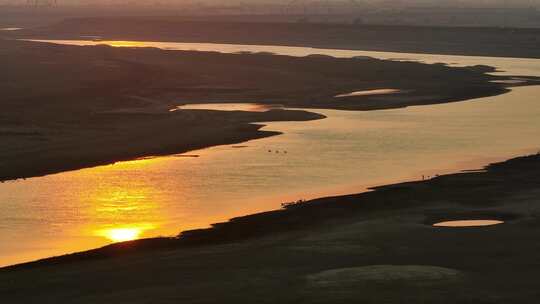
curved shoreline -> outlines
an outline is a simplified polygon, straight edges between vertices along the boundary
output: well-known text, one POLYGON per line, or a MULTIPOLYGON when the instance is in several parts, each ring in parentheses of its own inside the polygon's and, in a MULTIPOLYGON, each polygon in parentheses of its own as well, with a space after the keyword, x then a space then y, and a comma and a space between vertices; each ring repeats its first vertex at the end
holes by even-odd
MULTIPOLYGON (((31 42, 0 40, 6 55, 3 63, 6 68, 31 73, 33 77, 9 77, 0 80, 10 84, 4 92, 6 113, 12 113, 11 117, 0 117, 5 122, 1 125, 7 148, 2 152, 4 161, 0 166, 0 181, 31 177, 134 159, 145 156, 174 154, 222 144, 234 144, 251 139, 274 135, 260 130, 253 122, 259 121, 308 120, 322 118, 319 114, 295 111, 272 111, 260 113, 241 112, 221 113, 213 111, 194 111, 168 112, 176 100, 192 103, 208 102, 253 101, 266 104, 282 104, 287 107, 302 108, 325 108, 362 111, 461 101, 475 98, 505 94, 514 84, 505 84, 512 77, 488 75, 495 69, 487 66, 463 67, 449 67, 442 65, 353 58, 271 56, 258 54, 225 54, 206 52, 168 51, 149 48, 136 49, 101 46, 88 47, 66 46, 31 42), (345 92, 382 88, 391 87, 405 91, 397 96, 356 96, 339 98, 339 103, 335 101, 335 96, 345 92), (171 138, 169 130, 180 130, 184 133, 171 138), (127 108, 138 109, 129 113, 118 111, 127 108), (52 72, 59 73, 57 78, 46 77, 52 72), (106 145, 113 148, 106 151, 98 148, 106 145), (32 92, 24 89, 28 87, 33 87, 32 92)), ((530 77, 523 85, 539 84, 538 78, 530 77)))
POLYGON ((356 194, 319 198, 307 201, 301 201, 287 205, 281 209, 237 217, 225 222, 212 224, 210 228, 183 231, 176 237, 158 237, 111 244, 100 248, 60 256, 41 259, 36 261, 0 267, 0 271, 16 271, 30 268, 75 263, 86 261, 124 257, 135 254, 151 255, 154 251, 182 250, 233 243, 243 242, 287 234, 295 235, 299 231, 318 229, 326 223, 332 223, 336 221, 341 225, 353 221, 363 221, 379 217, 420 209, 426 212, 422 222, 428 226, 443 220, 455 220, 471 218, 510 221, 521 219, 526 216, 520 208, 510 212, 505 198, 525 192, 540 189, 535 180, 540 177, 540 151, 539 154, 519 157, 488 165, 482 170, 471 170, 458 173, 437 176, 431 179, 377 186, 366 192, 356 194), (454 199, 459 205, 435 211, 441 200, 454 199), (483 201, 477 201, 481 197, 483 201))

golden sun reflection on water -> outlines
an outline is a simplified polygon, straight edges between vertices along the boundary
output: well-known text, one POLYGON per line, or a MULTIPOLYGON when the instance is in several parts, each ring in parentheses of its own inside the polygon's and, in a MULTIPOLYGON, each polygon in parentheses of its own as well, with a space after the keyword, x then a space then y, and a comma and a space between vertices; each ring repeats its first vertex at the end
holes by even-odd
POLYGON ((150 230, 156 227, 152 224, 147 224, 142 224, 130 226, 122 226, 113 228, 109 228, 103 229, 96 231, 96 235, 99 236, 104 237, 113 242, 121 242, 135 240, 140 238, 143 233, 147 230, 150 230))
POLYGON ((111 240, 115 242, 118 242, 134 240, 138 238, 141 232, 140 229, 134 228, 118 228, 116 229, 111 229, 107 231, 106 232, 106 236, 111 240))
POLYGON ((111 166, 105 166, 93 172, 86 172, 94 178, 107 176, 108 183, 99 183, 87 192, 81 193, 81 197, 88 207, 86 214, 91 218, 89 225, 86 225, 85 234, 105 239, 109 242, 121 242, 134 240, 150 236, 157 232, 166 217, 159 211, 160 199, 155 194, 155 190, 152 184, 143 175, 139 178, 128 178, 135 172, 146 169, 153 164, 160 162, 152 157, 119 163, 111 166))
POLYGON ((122 180, 119 184, 106 186, 93 196, 92 200, 93 204, 91 214, 94 219, 94 223, 90 229, 97 236, 103 237, 113 242, 120 242, 133 240, 141 238, 144 232, 157 229, 160 217, 157 211, 158 207, 154 201, 151 194, 151 189, 134 181, 122 180))

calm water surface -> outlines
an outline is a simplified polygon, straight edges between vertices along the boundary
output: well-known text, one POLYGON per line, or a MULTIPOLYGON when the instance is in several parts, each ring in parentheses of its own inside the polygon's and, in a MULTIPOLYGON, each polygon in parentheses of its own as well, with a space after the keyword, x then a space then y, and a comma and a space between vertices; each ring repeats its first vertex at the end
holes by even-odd
MULTIPOLYGON (((0 265, 4 265, 101 246, 112 242, 161 235, 174 235, 181 230, 206 226, 210 223, 249 213, 278 208, 283 201, 363 191, 370 186, 479 167, 491 162, 539 150, 540 118, 540 87, 516 88, 506 95, 457 103, 392 110, 357 112, 329 110, 313 110, 329 117, 320 121, 268 123, 264 129, 282 131, 283 135, 248 142, 234 146, 220 146, 187 153, 186 157, 175 156, 144 159, 0 184, 0 265)), ((150 45, 173 49, 215 50, 224 52, 261 51, 300 56, 316 53, 337 56, 365 56, 450 63, 457 65, 483 64, 496 66, 510 74, 540 76, 540 60, 523 59, 406 54, 281 47, 166 43, 110 42, 115 45, 141 46, 150 45)), ((246 110, 259 109, 255 104, 216 106, 221 110, 235 109, 246 110)))

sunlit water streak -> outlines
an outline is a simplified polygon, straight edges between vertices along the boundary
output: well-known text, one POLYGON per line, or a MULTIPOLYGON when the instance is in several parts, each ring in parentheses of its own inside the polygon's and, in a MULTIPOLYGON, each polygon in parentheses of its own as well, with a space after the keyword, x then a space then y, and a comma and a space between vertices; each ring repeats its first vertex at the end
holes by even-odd
POLYGON ((337 98, 345 97, 364 96, 384 95, 397 94, 401 93, 404 91, 397 89, 376 89, 372 90, 368 90, 358 91, 347 93, 341 94, 334 96, 337 98))
MULTIPOLYGON (((539 87, 516 88, 506 95, 479 99, 467 102, 382 111, 356 112, 329 110, 313 110, 326 115, 327 119, 308 122, 269 122, 264 129, 286 132, 280 136, 250 141, 237 146, 220 146, 188 153, 200 157, 164 157, 145 159, 0 184, 0 265, 8 264, 100 246, 110 242, 162 235, 174 235, 181 230, 206 226, 210 223, 249 213, 278 208, 282 202, 328 195, 359 192, 370 186, 479 167, 491 162, 535 151, 539 148, 540 120, 539 87)), ((487 64, 497 66, 511 74, 526 75, 540 75, 540 60, 389 53, 278 47, 261 47, 266 51, 276 53, 291 52, 299 56, 315 53, 339 56, 363 56, 413 59, 428 62, 446 62, 461 65, 487 64)), ((259 47, 204 44, 205 48, 226 52, 247 51, 260 51, 259 47)), ((161 47, 196 49, 192 44, 166 44, 161 47)))
POLYGON ((212 110, 225 111, 241 111, 262 112, 267 111, 273 109, 282 109, 283 107, 279 105, 268 105, 249 103, 212 103, 210 104, 189 104, 181 105, 175 108, 170 110, 171 111, 182 110, 180 109, 189 110, 208 109, 212 110))
POLYGON ((462 228, 465 227, 482 227, 499 225, 504 223, 503 221, 495 220, 457 220, 453 221, 450 221, 440 222, 432 225, 435 227, 462 228))

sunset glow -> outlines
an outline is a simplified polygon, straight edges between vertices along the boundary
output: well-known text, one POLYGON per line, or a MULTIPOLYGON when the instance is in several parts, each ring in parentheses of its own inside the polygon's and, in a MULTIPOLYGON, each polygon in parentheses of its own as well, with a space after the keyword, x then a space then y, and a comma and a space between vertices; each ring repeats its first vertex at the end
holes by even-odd
POLYGON ((492 304, 538 302, 540 191, 540 42, 540 0, 276 0, 125 1, 115 0, 0 0, 0 125, 0 304, 91 303, 168 304, 254 303, 415 303, 436 304, 488 302, 492 304))
POLYGON ((106 237, 113 241, 114 242, 121 242, 133 240, 138 239, 142 231, 138 228, 115 228, 117 229, 112 229, 105 231, 106 235, 106 237))
POLYGON ((105 238, 113 242, 122 242, 134 240, 141 238, 144 232, 157 228, 154 224, 146 223, 140 223, 142 224, 125 225, 109 228, 100 229, 95 231, 95 235, 105 238))

